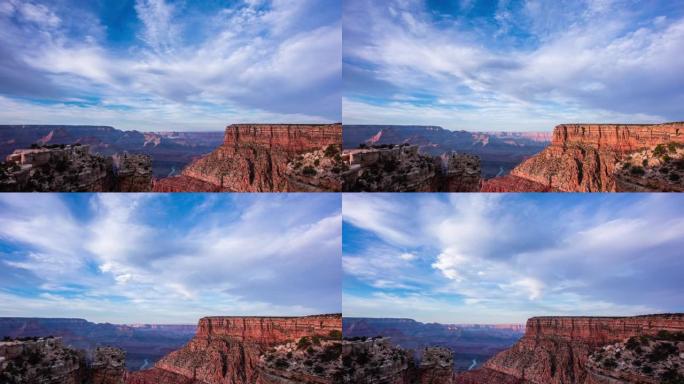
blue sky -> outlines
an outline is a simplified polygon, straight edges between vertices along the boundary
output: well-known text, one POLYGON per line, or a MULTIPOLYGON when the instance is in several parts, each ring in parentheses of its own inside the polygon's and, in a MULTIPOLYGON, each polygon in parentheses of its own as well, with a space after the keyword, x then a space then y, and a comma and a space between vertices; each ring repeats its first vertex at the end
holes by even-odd
POLYGON ((684 274, 684 196, 675 194, 486 194, 343 194, 343 312, 345 316, 411 318, 425 322, 458 323, 523 323, 528 317, 544 315, 631 315, 666 312, 683 312, 684 274))
POLYGON ((0 316, 77 317, 99 322, 126 323, 194 323, 203 315, 301 315, 341 312, 341 223, 340 196, 332 194, 163 194, 1 194, 0 199, 0 316))
POLYGON ((0 124, 87 124, 110 125, 125 129, 152 130, 222 130, 227 124, 243 122, 336 122, 341 120, 341 9, 339 0, 116 0, 2 0, 0 6, 0 124))
POLYGON ((684 1, 599 0, 557 1, 535 0, 389 0, 385 1, 347 0, 344 4, 343 39, 343 121, 348 124, 412 124, 441 125, 447 129, 486 130, 548 131, 558 124, 574 122, 618 122, 627 123, 677 121, 683 120, 684 90, 684 1))

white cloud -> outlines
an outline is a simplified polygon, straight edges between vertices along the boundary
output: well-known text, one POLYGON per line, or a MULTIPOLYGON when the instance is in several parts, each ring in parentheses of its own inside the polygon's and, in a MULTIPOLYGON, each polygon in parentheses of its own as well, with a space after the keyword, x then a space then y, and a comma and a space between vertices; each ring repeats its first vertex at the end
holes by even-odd
POLYGON ((58 302, 70 308, 57 310, 51 316, 82 312, 78 317, 92 316, 109 321, 164 322, 167 314, 177 311, 168 318, 194 322, 197 316, 232 314, 254 315, 285 314, 296 315, 339 311, 341 227, 340 213, 334 196, 303 197, 294 195, 194 196, 188 198, 198 200, 191 208, 203 217, 194 221, 194 212, 185 217, 166 213, 188 204, 183 196, 156 194, 96 194, 77 197, 79 210, 74 216, 66 198, 59 195, 11 195, 0 196, 0 242, 13 251, 0 254, 0 294, 12 295, 18 287, 23 291, 28 283, 51 297, 16 297, 8 302, 18 306, 10 310, 10 304, 0 305, 0 313, 33 315, 44 314, 58 302), (85 310, 88 305, 102 311, 85 310))
POLYGON ((514 318, 518 321, 537 315, 641 314, 651 312, 682 311, 681 305, 675 298, 683 288, 679 278, 684 262, 679 257, 684 228, 679 209, 667 209, 679 205, 680 196, 621 196, 607 200, 599 196, 581 195, 582 199, 560 200, 550 195, 448 195, 344 194, 344 221, 355 228, 346 240, 354 248, 343 255, 343 273, 355 290, 345 291, 344 308, 355 316, 378 316, 377 308, 390 308, 384 316, 404 316, 431 321, 446 321, 450 315, 487 322, 501 317, 514 318), (425 300, 423 308, 415 302, 425 300))

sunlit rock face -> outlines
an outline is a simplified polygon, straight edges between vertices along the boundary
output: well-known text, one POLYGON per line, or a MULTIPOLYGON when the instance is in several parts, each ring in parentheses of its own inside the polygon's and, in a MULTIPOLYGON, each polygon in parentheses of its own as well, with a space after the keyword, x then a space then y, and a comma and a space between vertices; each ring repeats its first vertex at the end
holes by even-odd
MULTIPOLYGON (((498 354, 484 364, 483 368, 460 375, 456 379, 457 384, 481 384, 495 382, 508 383, 561 384, 590 384, 647 383, 663 379, 649 373, 643 372, 637 375, 625 375, 626 369, 617 363, 597 366, 596 353, 611 344, 625 342, 631 338, 648 337, 655 337, 660 334, 670 334, 682 336, 684 331, 684 314, 668 314, 631 317, 544 317, 528 319, 526 332, 522 339, 511 348, 498 354)), ((666 358, 684 360, 678 350, 666 358)))
POLYGON ((484 184, 483 191, 501 191, 505 185, 510 185, 511 191, 521 191, 525 189, 532 191, 546 190, 572 192, 661 191, 684 191, 684 123, 666 123, 653 125, 583 124, 566 124, 555 127, 551 145, 539 154, 525 161, 511 171, 510 176, 503 177, 504 181, 495 179, 484 184))
POLYGON ((223 144, 213 152, 194 161, 184 168, 180 178, 162 179, 155 183, 155 191, 180 191, 185 186, 191 186, 194 190, 248 192, 303 191, 339 191, 341 187, 339 175, 341 171, 341 160, 338 155, 342 144, 342 124, 305 125, 301 124, 237 124, 229 126, 226 130, 223 144))
POLYGON ((276 348, 298 340, 304 337, 321 339, 327 343, 341 334, 341 314, 298 317, 208 317, 200 320, 195 337, 184 347, 169 354, 156 363, 153 370, 131 373, 127 379, 127 384, 190 383, 224 384, 315 383, 323 384, 332 383, 332 371, 328 377, 315 372, 311 373, 306 369, 297 369, 292 365, 293 357, 285 354, 286 364, 278 365, 268 364, 265 355, 277 352, 276 348))

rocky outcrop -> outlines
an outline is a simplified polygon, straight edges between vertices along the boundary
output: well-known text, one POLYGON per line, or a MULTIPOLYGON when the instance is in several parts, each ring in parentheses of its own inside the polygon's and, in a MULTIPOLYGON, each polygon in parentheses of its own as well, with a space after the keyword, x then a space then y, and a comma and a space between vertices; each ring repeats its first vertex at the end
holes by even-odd
POLYGON ((92 153, 107 156, 125 152, 149 155, 152 159, 152 169, 154 177, 165 177, 178 174, 183 167, 199 156, 209 153, 221 144, 223 140, 223 131, 211 132, 150 132, 124 131, 108 126, 58 125, 0 125, 0 158, 3 159, 18 149, 27 148, 35 144, 42 146, 53 145, 72 145, 76 144, 89 145, 92 153))
POLYGON ((342 347, 341 333, 326 337, 315 336, 311 337, 305 336, 294 341, 271 348, 268 352, 261 356, 257 366, 258 376, 258 384, 325 384, 340 383, 342 378, 340 359, 342 347))
POLYGON ((342 175, 343 181, 343 191, 356 192, 473 192, 480 190, 480 165, 478 156, 452 153, 436 157, 420 154, 418 146, 405 144, 399 145, 390 145, 385 145, 346 150, 343 155, 343 160, 349 165, 342 175))
POLYGON ((471 154, 480 157, 482 177, 487 178, 504 175, 524 160, 540 152, 551 142, 551 132, 480 132, 454 131, 437 126, 381 125, 344 125, 343 133, 344 149, 357 149, 362 143, 367 146, 389 144, 404 144, 417 145, 421 154, 432 156, 440 156, 454 152, 471 154))
POLYGON ((632 383, 647 382, 622 378, 605 379, 606 375, 594 372, 590 366, 590 356, 607 344, 624 342, 634 337, 651 337, 665 332, 678 334, 684 331, 684 314, 668 314, 631 317, 541 317, 528 320, 525 336, 511 348, 498 354, 484 364, 483 368, 457 377, 456 384, 481 384, 493 382, 491 377, 500 377, 498 382, 507 383, 560 384, 632 383))
POLYGON ((419 368, 420 374, 420 384, 452 384, 454 374, 453 363, 453 353, 450 349, 442 347, 427 347, 423 352, 419 368))
POLYGON ((0 192, 107 192, 111 191, 124 192, 143 192, 151 190, 151 159, 145 155, 130 155, 126 153, 109 157, 91 154, 89 145, 58 145, 17 150, 6 158, 6 162, 0 164, 0 192))
POLYGON ((125 375, 125 353, 120 349, 108 347, 97 348, 92 362, 88 365, 84 351, 73 349, 64 345, 60 337, 49 337, 41 338, 35 337, 22 339, 0 341, 0 382, 4 384, 23 384, 27 383, 38 384, 123 384, 125 375))
POLYGON ((182 170, 183 180, 170 180, 162 179, 155 183, 155 190, 168 191, 183 185, 199 186, 202 184, 189 182, 188 178, 198 180, 209 185, 211 190, 242 192, 309 191, 339 191, 340 185, 341 160, 335 160, 334 155, 329 156, 333 160, 327 161, 326 153, 330 154, 341 150, 342 136, 342 124, 299 125, 295 124, 237 124, 227 127, 225 134, 224 143, 213 152, 194 161, 182 170), (302 164, 307 156, 311 160, 311 164, 302 164))
POLYGON ((357 338, 343 341, 342 350, 342 367, 343 383, 372 384, 411 384, 417 381, 417 370, 410 352, 393 345, 389 338, 381 337, 373 338, 357 338))
POLYGON ((151 158, 146 155, 122 153, 124 154, 116 154, 112 157, 113 161, 115 178, 114 185, 115 190, 121 192, 144 192, 151 191, 152 187, 152 171, 151 158))
MULTIPOLYGON (((525 161, 512 170, 510 176, 527 180, 532 190, 546 189, 568 192, 590 192, 601 191, 605 192, 628 191, 684 191, 684 148, 684 123, 667 123, 651 125, 623 124, 566 124, 555 127, 551 145, 540 153, 525 161), (638 165, 633 161, 636 156, 643 162, 638 165)), ((520 186, 521 184, 507 175, 504 182, 485 183, 485 189, 493 190, 504 185, 520 186)))
MULTIPOLYGON (((208 317, 200 320, 195 337, 184 347, 169 354, 156 363, 155 370, 129 374, 128 384, 147 383, 176 383, 170 380, 174 376, 207 384, 239 384, 268 383, 266 376, 262 377, 262 373, 266 372, 271 379, 278 376, 271 368, 261 357, 272 348, 298 340, 304 337, 327 339, 341 335, 341 315, 319 315, 302 317, 208 317), (160 379, 156 381, 154 372, 158 372, 160 379)), ((291 370, 281 375, 294 383, 317 382, 304 380, 306 370, 291 370)), ((330 382, 323 380, 323 384, 330 382)))
POLYGON ((124 351, 118 348, 108 347, 98 347, 95 351, 93 361, 90 366, 90 375, 92 384, 124 384, 124 380, 126 373, 125 363, 126 355, 124 351))

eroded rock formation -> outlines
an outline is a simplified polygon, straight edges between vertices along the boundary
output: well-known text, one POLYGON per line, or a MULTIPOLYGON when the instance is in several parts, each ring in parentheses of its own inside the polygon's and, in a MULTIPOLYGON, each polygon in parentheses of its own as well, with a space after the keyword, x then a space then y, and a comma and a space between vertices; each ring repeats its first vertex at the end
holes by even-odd
POLYGON ((325 384, 332 383, 332 373, 324 367, 331 361, 316 361, 314 356, 319 356, 319 352, 312 353, 312 367, 295 365, 294 353, 289 356, 285 351, 285 363, 275 364, 278 359, 278 347, 284 352, 293 341, 299 343, 302 338, 317 338, 326 342, 320 354, 333 353, 328 350, 328 342, 341 336, 341 315, 320 315, 302 317, 210 317, 201 319, 195 337, 184 347, 169 354, 157 362, 153 370, 131 373, 127 379, 127 384, 191 383, 216 384, 231 384, 310 383, 325 384), (322 366, 323 372, 314 371, 316 366, 322 366), (271 354, 273 360, 267 360, 267 354, 271 354))
POLYGON ((500 191, 510 185, 510 191, 532 190, 536 191, 545 190, 570 192, 617 191, 684 191, 684 123, 667 123, 652 125, 623 124, 566 124, 555 127, 551 145, 540 153, 525 161, 512 170, 510 175, 484 182, 483 191, 500 191))
POLYGON ((91 154, 89 145, 59 145, 16 150, 0 166, 0 192, 104 192, 115 191, 128 192, 142 192, 151 190, 151 158, 146 155, 130 155, 126 153, 109 157, 91 154))
POLYGON ((155 191, 185 191, 181 188, 189 187, 195 190, 248 192, 301 191, 339 191, 341 187, 339 176, 343 165, 338 153, 341 149, 342 139, 342 124, 299 125, 295 124, 236 124, 226 128, 224 143, 213 152, 194 161, 182 170, 182 174, 178 177, 163 179, 156 182, 154 187, 155 191))
MULTIPOLYGON (((517 344, 486 362, 482 368, 458 376, 456 380, 457 384, 482 384, 494 382, 536 384, 593 384, 648 383, 654 380, 665 380, 658 376, 664 372, 643 372, 630 376, 624 373, 631 371, 617 363, 604 365, 599 370, 590 361, 590 355, 597 361, 595 354, 609 344, 626 342, 632 338, 653 337, 664 333, 682 336, 684 331, 684 314, 671 314, 630 317, 542 317, 528 319, 525 335, 517 344)), ((684 357, 676 347, 666 357, 676 360, 680 367, 684 362, 684 357)))
POLYGON ((7 384, 123 384, 125 375, 125 353, 120 349, 108 347, 97 348, 92 363, 87 362, 85 352, 65 346, 60 337, 40 337, 0 341, 0 383, 7 384))
POLYGON ((409 144, 395 145, 385 145, 348 150, 344 152, 343 159, 348 166, 343 175, 343 191, 366 192, 474 192, 480 190, 480 165, 478 156, 453 153, 435 157, 419 153, 418 146, 409 144))

